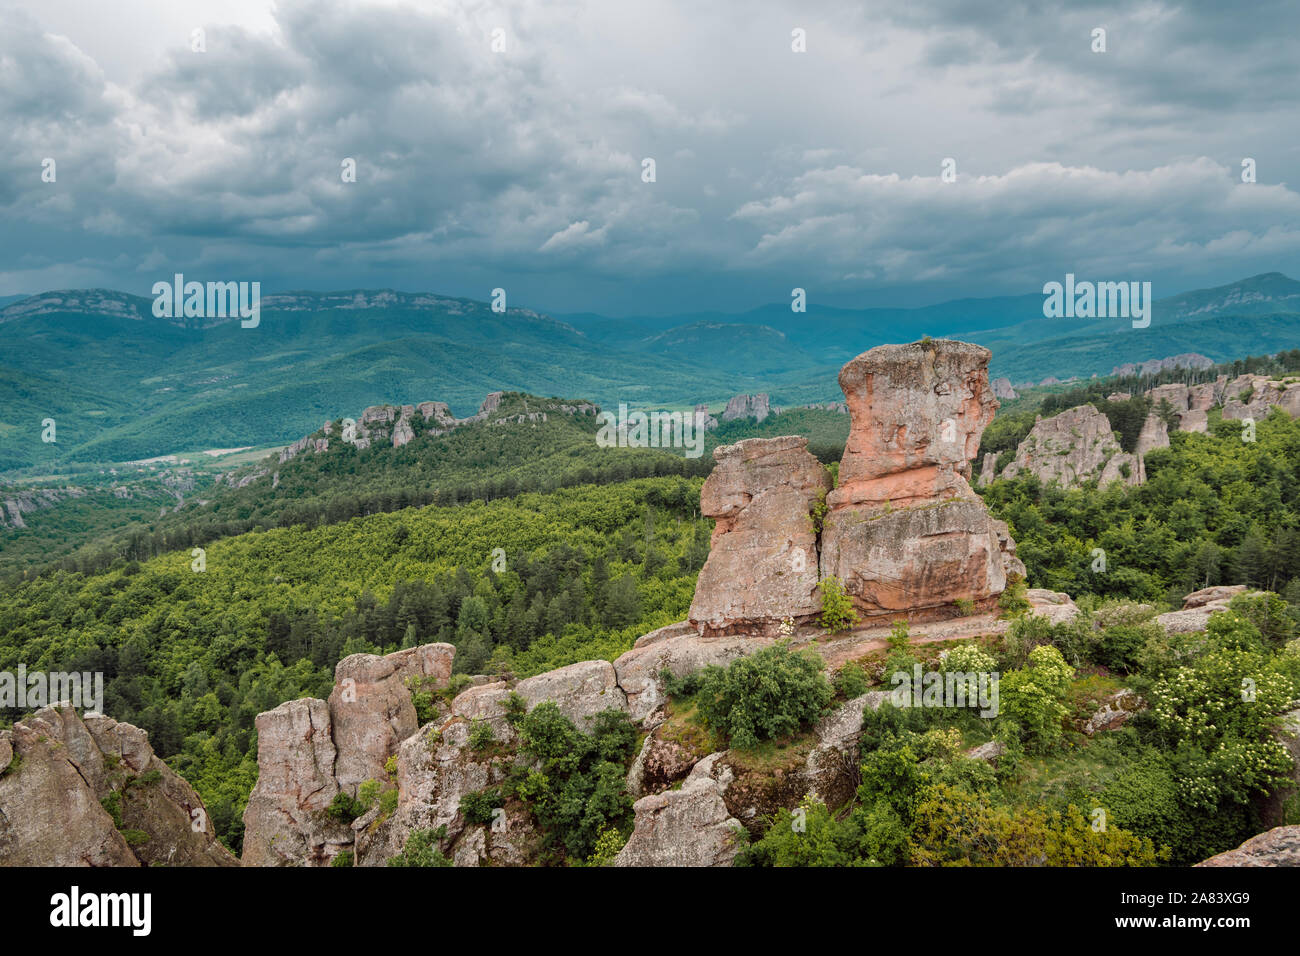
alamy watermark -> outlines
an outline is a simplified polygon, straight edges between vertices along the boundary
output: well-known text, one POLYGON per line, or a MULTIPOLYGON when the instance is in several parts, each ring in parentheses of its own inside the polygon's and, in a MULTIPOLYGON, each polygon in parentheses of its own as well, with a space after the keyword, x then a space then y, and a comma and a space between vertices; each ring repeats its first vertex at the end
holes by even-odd
POLYGON ((176 273, 172 282, 160 281, 153 284, 152 293, 155 297, 152 314, 158 318, 223 318, 239 316, 242 328, 256 328, 260 322, 260 282, 209 282, 185 281, 182 273, 176 273))
POLYGON ((1151 282, 1107 282, 1075 281, 1074 273, 1067 273, 1064 284, 1052 281, 1045 284, 1042 291, 1046 297, 1043 306, 1043 316, 1050 318, 1131 318, 1133 328, 1148 328, 1151 321, 1151 282))
POLYGON ((67 705, 84 712, 100 714, 103 708, 103 672, 62 672, 28 671, 25 664, 19 664, 16 672, 0 671, 0 708, 24 710, 36 710, 49 705, 67 705))
POLYGON ((649 412, 636 411, 629 413, 626 403, 620 403, 618 413, 603 411, 597 415, 602 424, 597 434, 597 444, 603 448, 613 447, 660 448, 685 448, 687 458, 698 458, 703 454, 706 416, 700 410, 692 413, 659 411, 649 412))
POLYGON ((911 671, 896 671, 891 676, 891 683, 894 687, 889 700, 897 708, 916 707, 979 708, 979 717, 994 718, 999 714, 999 672, 924 671, 918 662, 911 671))

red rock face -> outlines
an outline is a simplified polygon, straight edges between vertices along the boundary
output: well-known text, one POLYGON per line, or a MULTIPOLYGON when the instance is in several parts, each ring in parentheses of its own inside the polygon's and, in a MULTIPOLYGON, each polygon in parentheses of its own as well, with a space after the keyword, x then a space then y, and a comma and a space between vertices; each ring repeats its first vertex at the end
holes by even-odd
POLYGON ((987 379, 988 349, 947 339, 875 348, 849 362, 838 376, 852 416, 852 426, 839 474, 839 486, 827 496, 830 507, 820 541, 821 575, 839 577, 863 616, 921 619, 954 613, 956 600, 967 600, 985 608, 1005 589, 1008 572, 1024 573, 1008 534, 993 521, 969 485, 970 462, 978 450, 981 434, 999 407, 987 379))
POLYGON ((752 439, 715 450, 717 466, 701 491, 701 511, 716 520, 710 555, 699 577, 689 620, 704 636, 731 634, 774 636, 782 620, 808 621, 820 614, 820 578, 837 576, 864 616, 923 618, 957 614, 957 600, 987 608, 1005 588, 1008 573, 1025 573, 1005 525, 992 520, 967 479, 982 433, 999 406, 987 379, 988 349, 966 343, 939 340, 877 347, 847 363, 839 377, 852 421, 837 487, 826 495, 828 510, 819 535, 809 515, 829 481, 824 468, 807 452, 804 438, 752 439))
POLYGON ((827 498, 832 508, 854 505, 905 505, 955 495, 970 496, 970 462, 978 450, 980 437, 999 405, 987 380, 988 349, 947 339, 930 342, 879 346, 846 363, 839 376, 853 422, 839 474, 839 487, 827 498))
POLYGON ((816 535, 810 513, 822 493, 831 487, 828 472, 807 450, 805 438, 792 436, 770 439, 752 439, 714 449, 716 467, 701 490, 701 511, 716 520, 709 558, 701 571, 689 615, 690 622, 705 634, 772 634, 784 618, 804 619, 819 611, 816 535))

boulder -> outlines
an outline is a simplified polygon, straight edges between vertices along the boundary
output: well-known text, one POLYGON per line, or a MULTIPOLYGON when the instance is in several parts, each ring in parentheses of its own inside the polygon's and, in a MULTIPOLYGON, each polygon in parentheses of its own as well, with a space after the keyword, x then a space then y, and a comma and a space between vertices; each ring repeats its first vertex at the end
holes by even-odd
POLYGON ((615 866, 696 866, 730 866, 738 850, 737 833, 741 828, 741 823, 729 814, 723 795, 730 781, 730 773, 725 766, 717 767, 722 754, 715 753, 699 761, 679 789, 641 797, 634 805, 635 820, 633 832, 615 860, 615 866))
POLYGON ((805 761, 810 795, 832 807, 839 807, 854 794, 860 776, 858 747, 865 711, 878 709, 890 696, 887 691, 872 691, 846 702, 819 721, 815 728, 817 741, 805 761))
POLYGON ((1044 589, 1027 589, 1025 596, 1030 605, 1030 614, 1047 618, 1053 624, 1069 623, 1078 616, 1079 610, 1068 594, 1044 589))
POLYGON ((238 866, 238 861, 217 839, 203 803, 190 785, 154 754, 145 730, 95 714, 80 718, 70 706, 45 707, 0 734, 0 866, 238 866))
POLYGON ((1280 826, 1289 818, 1294 820, 1300 809, 1300 709, 1294 709, 1282 715, 1273 733, 1274 738, 1285 748, 1292 761, 1292 767, 1288 781, 1270 793, 1261 801, 1260 814, 1263 824, 1272 827, 1280 826))
POLYGON ((590 729, 595 715, 609 709, 627 711, 627 697, 618 683, 614 666, 607 661, 599 660, 576 663, 520 681, 513 690, 526 701, 530 710, 543 701, 554 701, 562 713, 584 731, 590 729))
POLYGON ((455 650, 454 645, 442 643, 406 649, 382 657, 370 654, 354 654, 339 662, 335 671, 335 687, 328 700, 333 739, 337 752, 334 774, 340 788, 355 796, 360 782, 385 776, 384 764, 396 751, 397 745, 416 731, 418 724, 408 682, 418 679, 432 687, 444 687, 450 678, 455 650))
POLYGON ((746 633, 771 636, 784 618, 807 619, 819 613, 817 544, 810 512, 830 487, 830 476, 818 460, 806 451, 807 439, 794 436, 769 439, 752 439, 714 449, 715 468, 700 491, 701 512, 716 520, 709 557, 700 573, 689 614, 690 622, 705 635, 746 633))
POLYGON ((1006 746, 1001 740, 992 740, 965 751, 965 756, 970 759, 984 761, 996 766, 1000 757, 1006 752, 1006 746))
POLYGON ((1212 603, 1226 602, 1237 596, 1248 592, 1248 585, 1221 585, 1208 587, 1191 593, 1185 596, 1183 600, 1183 609, 1201 608, 1212 603))
POLYGON ((659 793, 685 777, 699 760, 701 756, 678 741, 660 736, 660 727, 648 734, 638 755, 628 773, 628 791, 635 799, 650 793, 659 793))
POLYGON ((1236 849, 1215 855, 1197 864, 1198 867, 1300 867, 1300 825, 1277 827, 1249 839, 1236 849))
POLYGON ((1100 731, 1117 729, 1122 726, 1136 713, 1146 707, 1146 702, 1132 690, 1122 689, 1104 700, 1099 707, 1084 724, 1082 730, 1085 735, 1091 736, 1100 731))
POLYGON ((626 695, 629 716, 634 722, 653 723, 666 700, 660 675, 666 670, 678 679, 712 665, 725 666, 735 659, 755 652, 772 644, 772 639, 738 637, 702 637, 691 627, 684 623, 666 627, 638 639, 633 648, 616 659, 613 664, 619 686, 626 695))
POLYGON ((258 715, 255 724, 258 734, 258 778, 244 814, 245 834, 242 861, 247 866, 293 866, 324 865, 353 841, 347 824, 327 818, 324 813, 339 791, 334 775, 336 751, 331 734, 329 707, 324 700, 306 698, 287 702, 270 711, 258 715))

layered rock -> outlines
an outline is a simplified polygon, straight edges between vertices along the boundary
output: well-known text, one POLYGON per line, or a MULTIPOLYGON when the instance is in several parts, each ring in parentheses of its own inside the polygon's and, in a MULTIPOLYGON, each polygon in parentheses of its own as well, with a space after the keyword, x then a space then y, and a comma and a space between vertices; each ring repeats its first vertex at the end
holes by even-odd
POLYGON ((190 785, 154 754, 145 730, 98 715, 79 717, 71 707, 46 707, 0 734, 0 866, 235 866, 239 863, 217 839, 203 803, 190 785))
POLYGON ((873 348, 845 365, 838 377, 852 415, 852 426, 839 472, 839 485, 826 497, 830 509, 822 530, 820 562, 821 576, 840 578, 862 615, 921 617, 938 613, 961 598, 986 607, 1004 590, 1008 572, 1019 567, 1000 539, 999 530, 969 483, 971 459, 998 405, 987 381, 988 349, 947 339, 873 348))
POLYGON ((769 396, 764 393, 754 395, 740 395, 732 397, 729 401, 722 415, 722 421, 729 421, 742 418, 753 418, 761 423, 771 412, 769 396))
POLYGON ((709 556, 699 576, 688 619, 704 634, 748 633, 769 636, 783 618, 807 619, 819 611, 816 533, 810 513, 830 487, 830 477, 819 461, 806 450, 807 439, 793 436, 769 439, 752 439, 714 449, 715 468, 700 491, 701 512, 716 519, 709 556))
POLYGON ((1103 485, 1118 480, 1131 485, 1140 484, 1145 476, 1141 457, 1123 451, 1106 416, 1092 405, 1081 405, 1046 419, 1039 419, 1017 449, 1016 456, 1001 473, 1001 477, 1012 479, 1023 472, 1033 473, 1044 483, 1058 482, 1062 487, 1077 487, 1095 478, 1103 485))

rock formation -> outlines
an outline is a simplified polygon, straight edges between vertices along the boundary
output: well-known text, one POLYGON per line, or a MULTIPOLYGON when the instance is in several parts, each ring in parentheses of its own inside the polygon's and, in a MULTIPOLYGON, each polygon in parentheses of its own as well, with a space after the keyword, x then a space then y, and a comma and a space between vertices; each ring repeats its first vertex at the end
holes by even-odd
POLYGON ((1001 400, 1011 400, 1016 399, 1018 395, 1008 378, 1003 377, 993 380, 991 387, 995 396, 1001 400))
MULTIPOLYGON (((1044 483, 1057 482, 1064 487, 1077 487, 1090 479, 1097 479, 1102 486, 1118 479, 1133 486, 1144 481, 1144 466, 1139 456, 1123 452, 1106 416, 1092 405, 1082 405, 1045 419, 1039 419, 1017 449, 1015 459, 1002 470, 1001 477, 1011 479, 1025 471, 1034 474, 1044 483)), ((1152 440, 1157 438, 1153 425, 1152 440)))
POLYGON ((1154 359, 1139 363, 1129 363, 1114 367, 1111 374, 1117 376, 1151 376, 1163 371, 1170 371, 1183 368, 1192 369, 1203 369, 1212 367, 1214 363, 1211 359, 1198 353, 1185 353, 1163 359, 1154 359))
POLYGON ((740 395, 732 397, 729 401, 722 415, 722 421, 729 421, 741 418, 754 418, 761 423, 771 412, 768 394, 757 394, 755 395, 740 395))
POLYGON ((1300 867, 1300 825, 1288 825, 1274 828, 1251 838, 1235 849, 1215 855, 1195 865, 1199 867, 1300 867))
POLYGON ((716 519, 709 557, 699 576, 688 619, 706 634, 738 633, 771 634, 784 618, 806 619, 820 611, 817 544, 811 512, 832 484, 827 470, 806 450, 807 440, 801 437, 751 439, 714 449, 715 468, 701 490, 701 513, 716 519))
POLYGON ((1157 616, 1156 621, 1170 634, 1204 631, 1212 614, 1225 610, 1232 599, 1240 594, 1252 593, 1246 585, 1209 587, 1192 593, 1184 597, 1184 604, 1181 610, 1168 612, 1157 616))
POLYGON ((48 706, 0 733, 0 866, 235 866, 239 863, 216 838, 203 803, 190 785, 155 755, 144 730, 97 715, 80 716, 69 706, 48 706))
POLYGON ((988 349, 947 339, 873 348, 847 364, 838 376, 852 415, 851 430, 839 471, 839 486, 826 497, 829 507, 821 538, 820 572, 840 579, 863 616, 930 616, 950 607, 959 597, 987 607, 1004 589, 1008 572, 1021 567, 1005 550, 997 526, 969 484, 971 459, 998 404, 987 381, 988 349))

